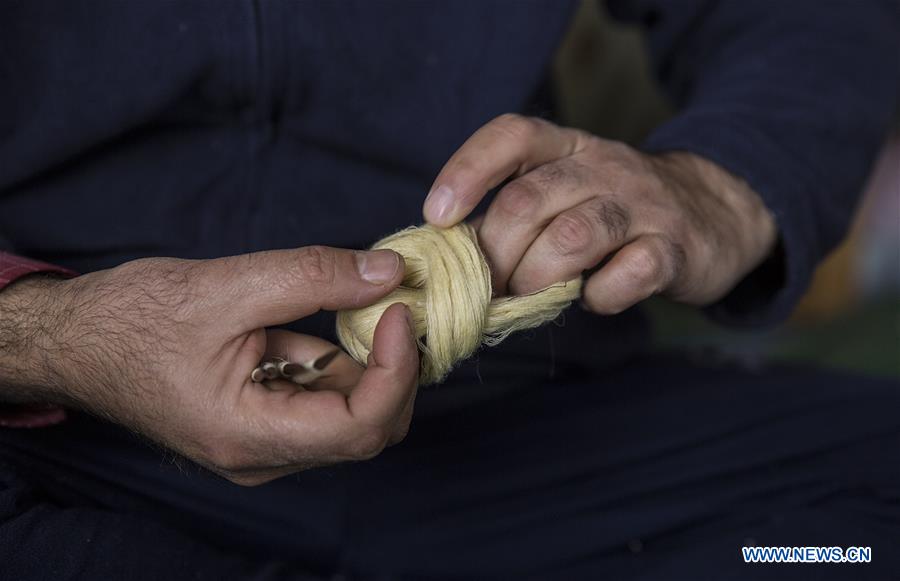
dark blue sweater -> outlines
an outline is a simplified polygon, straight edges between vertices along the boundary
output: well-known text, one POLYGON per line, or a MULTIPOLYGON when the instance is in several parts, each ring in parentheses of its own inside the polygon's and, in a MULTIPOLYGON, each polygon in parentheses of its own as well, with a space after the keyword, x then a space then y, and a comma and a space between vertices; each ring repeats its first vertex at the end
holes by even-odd
MULTIPOLYGON (((556 0, 478 1, 296 1, 4 0, 0 5, 0 247, 85 272, 145 256, 209 257, 316 243, 362 248, 386 233, 420 221, 423 196, 443 162, 478 127, 501 112, 527 110, 545 77, 546 67, 570 19, 574 2, 556 0)), ((886 131, 897 100, 900 56, 898 3, 891 0, 698 0, 612 1, 614 16, 644 25, 663 82, 682 109, 646 141, 647 151, 682 149, 705 155, 750 182, 776 214, 784 251, 713 310, 736 321, 767 322, 784 317, 805 288, 815 264, 843 235, 867 170, 886 131)), ((633 315, 603 319, 572 310, 564 328, 538 331, 489 356, 497 359, 531 352, 534 369, 553 370, 550 360, 575 365, 618 358, 639 343, 643 334, 633 315)), ((308 322, 305 329, 328 335, 328 322, 308 322)))

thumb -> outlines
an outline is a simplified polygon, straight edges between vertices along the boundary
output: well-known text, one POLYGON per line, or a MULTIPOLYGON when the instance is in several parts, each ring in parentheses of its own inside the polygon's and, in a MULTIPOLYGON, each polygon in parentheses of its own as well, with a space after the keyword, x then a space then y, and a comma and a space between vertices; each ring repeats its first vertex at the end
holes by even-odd
POLYGON ((310 315, 322 309, 333 310, 366 306, 375 302, 394 290, 403 278, 404 264, 402 257, 392 250, 357 251, 320 246, 308 246, 297 249, 260 252, 211 261, 211 281, 225 282, 217 293, 228 305, 219 305, 241 317, 242 331, 288 323, 310 315), (227 292, 221 292, 223 286, 227 292))

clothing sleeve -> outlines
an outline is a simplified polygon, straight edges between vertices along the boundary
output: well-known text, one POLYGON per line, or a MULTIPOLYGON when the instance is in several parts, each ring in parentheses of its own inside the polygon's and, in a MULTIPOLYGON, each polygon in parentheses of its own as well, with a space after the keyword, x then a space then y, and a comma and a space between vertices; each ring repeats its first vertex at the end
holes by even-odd
POLYGON ((650 135, 643 147, 647 152, 688 151, 703 156, 747 181, 775 216, 780 235, 778 248, 769 260, 748 276, 727 296, 708 310, 715 319, 733 324, 760 325, 776 323, 787 317, 807 287, 816 265, 846 232, 865 179, 889 127, 896 107, 900 74, 900 6, 895 0, 717 0, 610 0, 611 15, 644 27, 659 77, 680 112, 650 135))
MULTIPOLYGON (((65 419, 64 409, 40 404, 5 404, 0 401, 0 427, 12 427, 16 428, 31 427, 41 427, 55 424, 65 419)), ((39 261, 26 259, 0 249, 0 292, 11 283, 27 275, 39 273, 54 274, 67 277, 75 276, 74 271, 39 261)), ((3 248, 4 240, 0 237, 0 248, 3 248)))
POLYGON ((43 273, 55 274, 68 277, 76 275, 71 270, 46 263, 21 257, 0 249, 0 292, 5 287, 22 277, 30 274, 43 273))

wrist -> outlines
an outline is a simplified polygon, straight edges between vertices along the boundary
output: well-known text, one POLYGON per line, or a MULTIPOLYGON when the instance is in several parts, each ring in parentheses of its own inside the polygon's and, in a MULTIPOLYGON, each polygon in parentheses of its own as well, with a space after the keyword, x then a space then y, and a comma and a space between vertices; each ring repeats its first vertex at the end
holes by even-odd
POLYGON ((0 401, 19 403, 35 402, 54 403, 70 403, 64 388, 65 383, 58 368, 56 354, 65 353, 63 334, 71 318, 71 312, 67 305, 68 281, 43 274, 35 274, 19 279, 0 291, 0 401))

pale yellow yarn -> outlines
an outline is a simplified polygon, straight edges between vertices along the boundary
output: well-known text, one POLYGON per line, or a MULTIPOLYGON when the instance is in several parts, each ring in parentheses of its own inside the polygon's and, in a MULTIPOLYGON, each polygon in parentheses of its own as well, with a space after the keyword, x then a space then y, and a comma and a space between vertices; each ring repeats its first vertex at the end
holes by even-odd
POLYGON ((557 284, 527 295, 492 299, 490 272, 473 228, 465 223, 446 229, 429 226, 408 228, 385 238, 374 245, 373 249, 392 249, 404 257, 406 267, 405 276, 400 287, 376 304, 365 308, 340 311, 337 316, 337 334, 347 352, 365 366, 371 348, 374 330, 384 310, 393 303, 402 302, 408 305, 413 316, 421 357, 420 384, 429 384, 441 381, 457 362, 470 356, 481 344, 496 345, 513 332, 536 327, 554 319, 580 294, 582 284, 581 277, 557 284))

